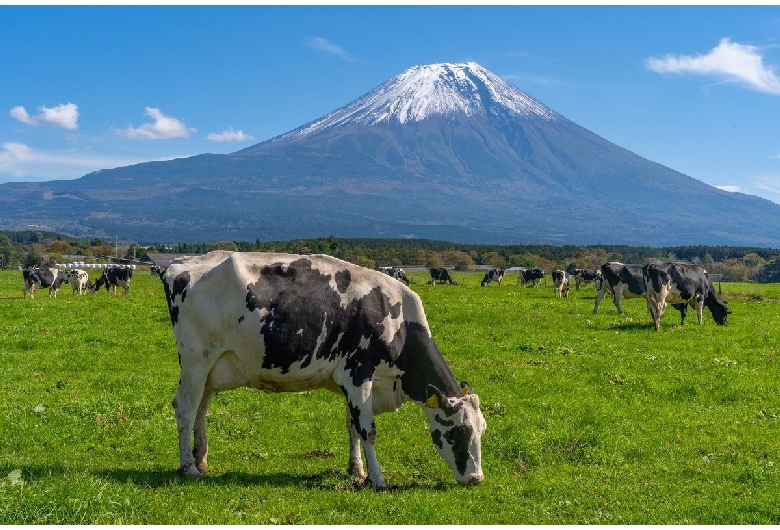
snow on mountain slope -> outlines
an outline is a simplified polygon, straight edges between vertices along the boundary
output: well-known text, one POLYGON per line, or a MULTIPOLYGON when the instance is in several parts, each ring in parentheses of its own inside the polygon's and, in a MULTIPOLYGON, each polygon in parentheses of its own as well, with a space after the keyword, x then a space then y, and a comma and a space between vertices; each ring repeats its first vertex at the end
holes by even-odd
POLYGON ((492 113, 515 115, 522 117, 536 116, 544 120, 556 120, 561 118, 559 114, 476 63, 444 63, 415 66, 394 77, 351 103, 299 128, 275 138, 271 142, 288 141, 307 137, 328 129, 356 124, 366 126, 395 122, 401 124, 421 121, 431 116, 462 113, 468 116, 492 113))

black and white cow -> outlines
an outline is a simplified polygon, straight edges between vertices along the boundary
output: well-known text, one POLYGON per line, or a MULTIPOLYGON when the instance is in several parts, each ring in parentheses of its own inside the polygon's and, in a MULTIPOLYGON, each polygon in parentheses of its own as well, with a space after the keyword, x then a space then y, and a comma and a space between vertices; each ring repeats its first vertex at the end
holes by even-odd
POLYGON ((95 291, 99 290, 101 286, 105 285, 107 293, 109 291, 109 287, 113 285, 113 291, 116 295, 118 285, 124 288, 125 294, 128 294, 130 289, 130 281, 132 277, 132 269, 114 265, 104 269, 102 274, 95 284, 95 291))
POLYGON ((569 275, 566 271, 557 269, 552 271, 553 287, 556 297, 568 297, 569 292, 570 288, 570 279, 569 275))
POLYGON ((446 268, 430 268, 431 282, 435 286, 437 282, 444 283, 448 282, 452 285, 457 283, 452 278, 446 268))
POLYGON ((598 287, 600 285, 597 281, 601 274, 601 270, 587 269, 580 269, 578 268, 574 270, 575 286, 576 290, 580 290, 580 286, 584 284, 594 283, 594 285, 598 291, 598 287))
POLYGON ((613 301, 617 309, 619 314, 623 314, 622 301, 625 298, 645 297, 646 289, 641 265, 631 264, 625 264, 618 262, 608 262, 601 266, 601 280, 596 282, 596 286, 600 286, 597 294, 593 312, 597 313, 600 304, 605 294, 609 292, 613 294, 613 301))
POLYGON ((72 288, 74 294, 84 295, 88 289, 93 292, 93 287, 85 270, 78 269, 73 269, 68 272, 69 282, 72 288))
POLYGON ((33 299, 34 293, 38 285, 41 288, 48 288, 50 297, 56 297, 58 291, 61 287, 62 283, 68 283, 68 276, 66 272, 61 272, 56 268, 41 268, 36 267, 32 268, 27 268, 22 271, 25 284, 23 290, 25 298, 28 292, 33 299))
POLYGON ((651 263, 643 267, 643 275, 646 286, 647 306, 656 331, 660 331, 660 319, 663 314, 667 303, 671 303, 681 311, 681 326, 684 325, 688 305, 696 309, 699 324, 703 324, 703 309, 705 305, 710 311, 717 325, 727 325, 728 314, 732 312, 728 307, 728 303, 719 297, 705 269, 693 264, 685 263, 651 263))
POLYGON ((403 269, 399 267, 379 267, 379 271, 392 277, 404 283, 408 286, 410 282, 403 269))
POLYGON ((497 282, 500 288, 503 280, 504 274, 504 269, 498 268, 493 268, 488 270, 487 270, 485 275, 481 283, 483 287, 487 285, 493 281, 497 282))
POLYGON ((538 287, 540 282, 545 276, 546 272, 544 268, 536 267, 521 271, 521 285, 524 286, 530 282, 534 287, 538 287))
POLYGON ((209 404, 215 392, 246 386, 269 392, 294 392, 322 388, 345 395, 350 447, 348 472, 366 479, 360 453, 361 442, 368 470, 367 483, 379 490, 386 487, 374 448, 377 435, 374 414, 395 410, 408 399, 421 406, 428 418, 432 441, 461 484, 482 482, 481 438, 487 427, 479 406, 479 398, 466 383, 458 383, 432 338, 420 298, 407 287, 381 273, 328 256, 218 251, 173 261, 162 277, 179 354, 180 382, 173 402, 179 435, 180 473, 197 477, 207 470, 208 448, 205 423, 209 404))

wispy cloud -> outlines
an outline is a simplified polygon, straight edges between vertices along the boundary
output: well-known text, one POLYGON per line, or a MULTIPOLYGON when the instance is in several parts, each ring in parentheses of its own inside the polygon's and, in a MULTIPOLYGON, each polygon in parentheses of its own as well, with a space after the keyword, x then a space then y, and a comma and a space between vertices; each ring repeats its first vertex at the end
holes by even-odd
POLYGON ((78 126, 77 122, 79 114, 77 105, 72 103, 58 105, 50 108, 43 105, 38 107, 39 114, 35 116, 30 115, 24 106, 19 106, 13 107, 10 111, 10 116, 21 122, 33 126, 47 126, 62 127, 71 130, 75 130, 78 126))
POLYGON ((240 130, 237 131, 230 127, 221 133, 212 133, 208 134, 207 139, 212 141, 223 142, 232 142, 251 141, 255 139, 251 136, 246 134, 240 130))
POLYGON ((155 121, 143 124, 137 127, 129 126, 123 129, 115 129, 115 133, 120 136, 138 139, 150 139, 154 140, 187 137, 197 130, 187 127, 181 120, 165 115, 157 108, 147 106, 144 113, 155 121))
POLYGON ((88 150, 79 149, 57 150, 39 150, 22 143, 7 142, 0 146, 0 182, 12 180, 43 180, 76 178, 94 170, 111 168, 138 163, 148 159, 132 159, 124 157, 98 156, 88 150))
POLYGON ((350 61, 354 60, 354 56, 339 46, 330 42, 326 39, 318 36, 308 38, 305 45, 312 50, 323 52, 340 58, 344 60, 350 61))
POLYGON ((730 192, 738 192, 761 197, 780 204, 780 174, 759 174, 752 177, 745 179, 745 181, 738 185, 716 185, 715 187, 722 190, 730 192))
POLYGON ((740 84, 754 90, 771 94, 780 95, 780 80, 775 74, 772 68, 765 66, 758 47, 736 43, 724 37, 718 45, 707 54, 695 56, 679 55, 667 55, 661 58, 650 57, 646 61, 646 67, 653 72, 677 74, 691 74, 711 77, 740 84))

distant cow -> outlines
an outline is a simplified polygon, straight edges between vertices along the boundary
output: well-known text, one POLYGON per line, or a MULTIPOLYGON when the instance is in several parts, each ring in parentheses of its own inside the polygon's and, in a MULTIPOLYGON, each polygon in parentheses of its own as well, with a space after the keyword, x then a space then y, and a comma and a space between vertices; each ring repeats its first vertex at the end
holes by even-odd
POLYGON ((576 290, 580 290, 580 286, 584 284, 593 283, 597 290, 599 289, 597 280, 601 274, 601 270, 587 269, 580 269, 578 268, 574 270, 575 286, 576 290))
POLYGON ((132 269, 115 265, 104 269, 102 274, 95 284, 95 291, 99 290, 101 286, 105 285, 107 293, 109 291, 109 287, 112 286, 115 295, 118 286, 122 286, 125 290, 125 294, 128 294, 130 289, 130 281, 132 277, 132 269))
POLYGON ((563 270, 556 269, 552 272, 553 286, 556 297, 568 297, 569 292, 570 288, 570 278, 567 272, 563 270))
POLYGON ((23 290, 25 298, 28 292, 33 299, 34 293, 38 285, 41 288, 48 288, 50 297, 56 297, 58 291, 63 283, 68 283, 68 276, 66 272, 61 272, 56 268, 42 268, 34 267, 23 269, 24 288, 23 290))
POLYGON ((91 291, 93 287, 86 272, 81 269, 73 269, 68 272, 69 282, 72 288, 74 294, 84 295, 88 289, 91 291))
POLYGON ((449 282, 451 286, 453 284, 458 284, 452 278, 446 268, 430 268, 431 281, 433 285, 436 285, 436 282, 444 283, 449 282))
POLYGON ((493 281, 497 282, 500 288, 503 280, 504 274, 504 269, 498 268, 492 268, 487 271, 481 283, 483 287, 487 285, 493 281))
POLYGON ((404 283, 408 286, 410 282, 403 269, 399 267, 380 267, 379 271, 384 273, 404 283))
POLYGON ((671 303, 681 311, 681 326, 684 325, 688 305, 696 309, 699 324, 703 324, 703 309, 705 305, 710 311, 717 325, 726 325, 728 316, 731 312, 727 303, 719 297, 705 270, 699 266, 687 263, 652 263, 643 267, 643 272, 647 293, 647 306, 657 332, 660 328, 660 319, 663 314, 667 303, 671 303))
POLYGON ((536 267, 532 268, 526 269, 520 272, 521 285, 524 286, 530 282, 534 287, 538 287, 540 280, 544 278, 546 273, 544 268, 536 267))
POLYGON ((374 414, 395 410, 409 399, 421 406, 428 419, 432 441, 461 484, 482 482, 481 438, 487 427, 477 397, 466 383, 458 383, 432 338, 419 296, 402 284, 374 271, 329 256, 215 251, 208 254, 173 261, 162 276, 179 356, 180 382, 173 402, 179 439, 180 472, 187 476, 199 476, 207 470, 208 444, 206 434, 207 409, 215 393, 244 386, 271 392, 297 392, 324 388, 345 396, 350 446, 348 472, 366 479, 360 453, 361 442, 368 470, 367 483, 377 489, 387 488, 374 449, 377 436, 374 414))

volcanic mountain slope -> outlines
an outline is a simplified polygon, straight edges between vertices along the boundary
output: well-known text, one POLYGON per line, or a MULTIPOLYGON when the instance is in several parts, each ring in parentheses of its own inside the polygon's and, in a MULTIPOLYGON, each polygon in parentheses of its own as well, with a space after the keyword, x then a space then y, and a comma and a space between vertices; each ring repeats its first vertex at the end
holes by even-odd
POLYGON ((780 247, 780 206, 756 197, 722 191, 632 153, 575 124, 476 63, 446 64, 415 66, 345 106, 285 134, 228 155, 206 155, 95 172, 73 181, 0 185, 0 225, 25 230, 30 223, 78 235, 111 234, 141 242, 279 239, 333 235, 344 237, 416 237, 470 243, 545 243, 654 245, 713 244, 780 247))

